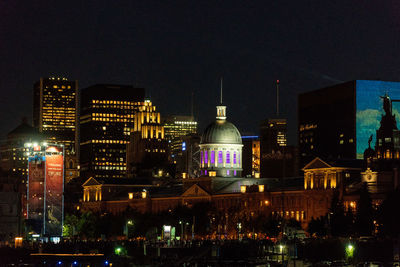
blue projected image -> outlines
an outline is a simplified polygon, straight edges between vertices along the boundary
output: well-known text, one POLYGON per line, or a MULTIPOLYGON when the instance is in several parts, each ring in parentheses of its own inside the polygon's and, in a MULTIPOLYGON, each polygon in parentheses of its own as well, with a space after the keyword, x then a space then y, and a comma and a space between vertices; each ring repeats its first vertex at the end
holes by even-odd
MULTIPOLYGON (((380 126, 381 115, 384 114, 381 96, 388 95, 393 100, 400 100, 400 82, 373 81, 363 80, 356 80, 356 132, 357 158, 362 160, 365 149, 368 148, 368 140, 372 134, 373 136, 373 141, 370 146, 374 149, 376 138, 376 130, 378 130, 380 126)), ((399 125, 400 115, 400 103, 394 101, 392 109, 396 119, 397 125, 399 125)))

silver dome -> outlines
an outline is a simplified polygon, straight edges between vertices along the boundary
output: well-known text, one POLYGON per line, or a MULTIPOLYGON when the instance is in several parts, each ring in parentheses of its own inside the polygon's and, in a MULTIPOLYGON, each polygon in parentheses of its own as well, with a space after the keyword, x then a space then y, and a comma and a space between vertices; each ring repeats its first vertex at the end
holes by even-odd
POLYGON ((216 120, 216 121, 207 126, 201 138, 201 144, 242 144, 242 141, 240 133, 236 127, 231 123, 225 120, 216 120))

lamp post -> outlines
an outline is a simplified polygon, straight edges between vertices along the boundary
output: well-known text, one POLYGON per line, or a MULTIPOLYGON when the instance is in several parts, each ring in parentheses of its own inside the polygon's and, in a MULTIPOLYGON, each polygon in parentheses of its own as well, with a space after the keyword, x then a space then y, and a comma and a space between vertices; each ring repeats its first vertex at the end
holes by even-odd
POLYGON ((181 221, 179 221, 181 231, 180 229, 180 241, 182 244, 183 236, 183 222, 181 221))

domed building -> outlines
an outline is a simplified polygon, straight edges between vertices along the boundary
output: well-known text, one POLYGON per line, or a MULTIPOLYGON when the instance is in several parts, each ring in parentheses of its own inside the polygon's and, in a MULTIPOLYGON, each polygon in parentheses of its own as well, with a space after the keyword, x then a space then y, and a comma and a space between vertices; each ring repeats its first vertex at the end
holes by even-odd
POLYGON ((200 145, 200 165, 201 175, 205 176, 230 177, 241 177, 242 167, 242 149, 243 145, 240 133, 234 125, 226 120, 226 106, 221 104, 217 106, 217 114, 216 121, 207 126, 201 138, 200 145))

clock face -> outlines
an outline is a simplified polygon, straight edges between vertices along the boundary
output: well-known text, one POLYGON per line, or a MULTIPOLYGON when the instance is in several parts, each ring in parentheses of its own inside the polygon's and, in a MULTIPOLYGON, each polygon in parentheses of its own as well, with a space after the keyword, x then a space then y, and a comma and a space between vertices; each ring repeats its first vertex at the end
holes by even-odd
POLYGON ((371 175, 367 175, 367 181, 371 181, 372 180, 372 176, 371 175))

